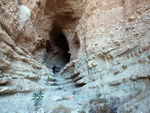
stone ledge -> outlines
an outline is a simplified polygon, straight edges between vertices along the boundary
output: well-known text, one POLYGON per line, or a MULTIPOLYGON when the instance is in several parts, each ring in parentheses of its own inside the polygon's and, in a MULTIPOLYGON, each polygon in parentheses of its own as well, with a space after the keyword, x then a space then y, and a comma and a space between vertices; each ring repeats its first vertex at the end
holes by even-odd
POLYGON ((0 85, 4 85, 8 83, 9 81, 9 79, 4 78, 0 78, 0 85))

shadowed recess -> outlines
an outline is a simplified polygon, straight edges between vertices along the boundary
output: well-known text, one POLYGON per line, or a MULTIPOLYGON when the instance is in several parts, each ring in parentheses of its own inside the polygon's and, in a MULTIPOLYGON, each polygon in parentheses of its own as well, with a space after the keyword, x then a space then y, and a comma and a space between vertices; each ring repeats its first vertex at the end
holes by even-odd
POLYGON ((46 41, 46 50, 47 54, 45 56, 44 60, 45 64, 48 68, 52 68, 55 65, 57 68, 56 72, 57 71, 59 71, 59 69, 65 66, 70 60, 70 53, 68 53, 69 49, 68 43, 65 36, 62 31, 60 27, 59 28, 58 24, 54 23, 53 26, 53 28, 51 32, 50 33, 50 39, 46 41))

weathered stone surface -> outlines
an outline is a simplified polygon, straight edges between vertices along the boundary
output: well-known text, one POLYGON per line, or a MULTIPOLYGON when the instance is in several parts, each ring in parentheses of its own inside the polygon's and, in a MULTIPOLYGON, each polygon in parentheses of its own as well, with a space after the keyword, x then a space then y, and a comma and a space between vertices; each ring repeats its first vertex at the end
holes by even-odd
POLYGON ((137 76, 135 75, 131 75, 130 79, 134 81, 138 80, 137 79, 137 76))
POLYGON ((64 99, 69 100, 74 98, 74 96, 73 95, 69 95, 69 96, 64 97, 64 99))
MULTIPOLYGON (((1 0, 0 3, 0 94, 23 92, 46 89, 45 91, 52 91, 44 95, 43 104, 38 112, 63 112, 71 113, 71 109, 76 113, 84 108, 86 112, 93 111, 92 107, 85 108, 83 104, 79 104, 78 102, 87 100, 87 103, 94 99, 97 100, 101 97, 109 103, 103 102, 96 105, 106 105, 111 103, 110 107, 115 108, 120 112, 125 112, 127 110, 133 113, 138 112, 146 113, 150 111, 144 107, 150 108, 149 99, 150 87, 149 82, 150 74, 150 31, 150 18, 149 14, 150 10, 150 0, 144 0, 140 1, 138 0, 79 0, 1 0), (109 97, 116 97, 121 101, 120 106, 114 102, 108 102, 112 99, 109 97), (135 108, 135 103, 141 106, 135 108), (57 68, 52 71, 54 64, 57 68), (57 102, 58 102, 65 106, 59 106, 57 102), (98 97, 97 95, 102 95, 98 97)), ((6 97, 0 97, 2 109, 0 108, 3 112, 7 112, 11 109, 12 113, 18 111, 16 107, 4 107, 11 104, 9 102, 2 99, 6 97), (7 110, 3 108, 9 108, 7 110)), ((25 113, 33 111, 36 112, 29 106, 25 107, 29 103, 21 104, 16 100, 12 103, 19 106, 18 109, 23 108, 25 113)), ((27 96, 23 96, 22 98, 29 96, 31 97, 31 94, 27 94, 27 96)), ((28 100, 24 99, 25 103, 28 100)), ((32 99, 28 99, 29 102, 32 99)))
POLYGON ((51 113, 71 113, 71 109, 67 107, 60 105, 61 106, 57 106, 51 113))
POLYGON ((42 108, 41 108, 36 112, 39 113, 45 113, 45 110, 42 108))
POLYGON ((9 79, 4 78, 0 78, 0 85, 4 85, 8 83, 9 81, 9 79))
POLYGON ((17 88, 11 87, 0 87, 0 92, 1 94, 6 93, 16 93, 17 92, 17 88))
POLYGON ((122 83, 122 80, 115 80, 117 81, 113 81, 108 84, 111 86, 113 86, 118 85, 122 83))
POLYGON ((49 98, 53 101, 58 101, 63 99, 63 97, 56 96, 52 96, 49 98))

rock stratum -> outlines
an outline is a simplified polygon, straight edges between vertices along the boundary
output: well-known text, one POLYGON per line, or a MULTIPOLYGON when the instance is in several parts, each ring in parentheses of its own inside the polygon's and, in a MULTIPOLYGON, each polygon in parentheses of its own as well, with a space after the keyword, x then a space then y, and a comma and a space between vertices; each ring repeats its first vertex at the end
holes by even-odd
POLYGON ((88 0, 1 0, 0 3, 0 113, 149 113, 150 111, 150 31, 150 0, 88 0), (33 92, 41 90, 44 91, 44 98, 42 102, 42 105, 37 108, 34 107, 31 99, 33 92), (56 65, 56 74, 53 74, 52 66, 56 65))

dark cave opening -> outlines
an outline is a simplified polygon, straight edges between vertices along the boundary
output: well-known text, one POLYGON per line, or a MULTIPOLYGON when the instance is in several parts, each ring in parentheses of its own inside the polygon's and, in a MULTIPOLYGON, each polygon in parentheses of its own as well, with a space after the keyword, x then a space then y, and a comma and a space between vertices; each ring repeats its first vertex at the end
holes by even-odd
POLYGON ((66 62, 68 63, 70 60, 70 56, 72 56, 68 53, 69 49, 68 44, 66 38, 63 34, 59 34, 61 35, 58 35, 55 41, 55 45, 62 51, 62 57, 64 57, 66 62))
POLYGON ((58 25, 54 24, 52 31, 50 33, 50 40, 47 40, 46 43, 46 54, 44 58, 44 63, 48 68, 52 68, 55 64, 56 68, 56 72, 60 70, 60 68, 64 67, 70 60, 70 56, 71 56, 69 52, 68 54, 69 50, 69 45, 67 40, 65 36, 58 25))

